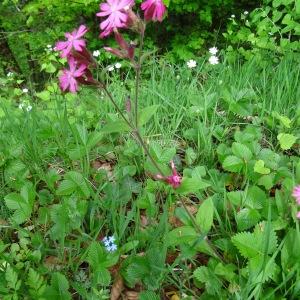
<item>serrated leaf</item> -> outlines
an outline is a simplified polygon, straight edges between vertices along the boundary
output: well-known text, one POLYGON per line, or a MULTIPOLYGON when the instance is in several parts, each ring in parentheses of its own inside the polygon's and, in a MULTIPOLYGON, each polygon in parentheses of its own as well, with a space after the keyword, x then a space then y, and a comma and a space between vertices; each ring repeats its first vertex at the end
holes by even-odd
POLYGON ((265 165, 264 161, 263 160, 259 160, 255 162, 254 169, 255 172, 263 175, 266 175, 270 173, 270 169, 265 167, 264 165, 265 165))
POLYGON ((139 298, 137 299, 142 300, 160 300, 160 297, 158 295, 151 291, 143 291, 139 294, 139 298))
POLYGON ((250 258, 255 257, 260 254, 261 254, 260 248, 255 237, 253 233, 247 232, 241 232, 243 233, 239 233, 232 237, 232 241, 235 246, 236 246, 240 253, 240 254, 246 258, 250 258))
POLYGON ((251 160, 252 156, 252 152, 250 150, 246 145, 236 142, 235 141, 232 145, 232 151, 235 156, 243 159, 247 161, 251 160))
POLYGON ((213 223, 214 205, 212 199, 213 198, 209 198, 205 200, 204 201, 199 208, 197 213, 196 216, 196 222, 199 226, 201 230, 203 233, 207 233, 209 232, 211 228, 213 223))
POLYGON ((94 268, 93 275, 93 277, 95 284, 99 284, 102 286, 108 286, 111 282, 111 277, 110 273, 106 268, 99 266, 96 268, 94 268))
POLYGON ((65 179, 60 185, 57 191, 57 195, 70 195, 76 191, 82 196, 86 198, 90 198, 90 190, 83 176, 83 175, 78 172, 74 171, 69 172, 65 174, 65 179))
POLYGON ((231 156, 227 156, 223 162, 223 164, 222 165, 225 170, 232 172, 238 172, 242 169, 243 165, 244 164, 242 159, 238 157, 230 155, 231 156))
POLYGON ((290 149, 297 140, 297 137, 291 134, 287 134, 281 133, 277 136, 277 138, 280 144, 280 146, 282 150, 286 150, 290 149))
POLYGON ((193 272, 193 276, 195 277, 197 281, 204 283, 205 283, 205 287, 207 292, 212 295, 216 295, 219 291, 222 285, 221 286, 221 282, 208 267, 202 266, 200 267, 199 267, 193 272))

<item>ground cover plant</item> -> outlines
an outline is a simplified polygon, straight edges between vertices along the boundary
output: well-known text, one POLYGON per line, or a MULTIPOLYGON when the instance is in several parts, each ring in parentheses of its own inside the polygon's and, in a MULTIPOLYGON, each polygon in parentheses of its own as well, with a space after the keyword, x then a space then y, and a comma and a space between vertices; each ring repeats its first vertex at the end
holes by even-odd
POLYGON ((300 237, 299 233, 300 173, 299 147, 300 129, 299 83, 300 69, 295 67, 298 58, 297 54, 273 57, 276 63, 253 57, 246 62, 228 59, 223 50, 214 45, 204 55, 191 59, 184 65, 173 64, 156 56, 154 52, 142 52, 146 21, 162 21, 166 11, 160 2, 158 8, 149 0, 142 7, 146 20, 141 19, 129 9, 134 1, 111 1, 100 5, 101 33, 115 36, 117 48, 106 48, 119 62, 104 66, 96 53, 89 52, 88 41, 85 37, 87 27, 81 25, 60 39, 54 50, 47 50, 51 64, 61 71, 46 84, 42 90, 36 91, 19 74, 11 73, 0 79, 0 182, 1 190, 0 294, 3 299, 286 299, 299 299, 299 265, 300 237), (131 43, 123 38, 124 26, 134 30, 140 37, 139 42, 131 43), (113 2, 119 3, 119 23, 108 11, 113 2))

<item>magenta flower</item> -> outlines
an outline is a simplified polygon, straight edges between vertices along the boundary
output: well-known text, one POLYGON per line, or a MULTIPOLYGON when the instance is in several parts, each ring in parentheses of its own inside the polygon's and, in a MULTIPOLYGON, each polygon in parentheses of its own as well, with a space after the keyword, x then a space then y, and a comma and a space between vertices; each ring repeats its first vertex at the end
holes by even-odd
POLYGON ((82 78, 85 73, 87 67, 85 64, 81 64, 76 70, 77 64, 73 57, 69 57, 68 61, 70 69, 69 70, 65 69, 62 71, 63 73, 59 78, 60 84, 60 88, 64 91, 68 90, 73 93, 75 93, 78 89, 78 80, 82 79, 82 78))
POLYGON ((61 51, 61 57, 66 57, 70 54, 72 49, 74 49, 79 52, 82 52, 85 47, 86 47, 86 43, 84 39, 80 39, 88 30, 85 25, 81 25, 76 31, 76 29, 71 33, 68 32, 64 34, 67 39, 67 41, 60 41, 56 43, 55 50, 61 51))
POLYGON ((134 5, 134 0, 106 0, 107 2, 100 4, 100 11, 96 15, 100 17, 108 17, 100 23, 100 29, 103 31, 100 35, 101 38, 105 37, 111 34, 114 29, 127 27, 128 16, 127 11, 134 5))
POLYGON ((296 199, 297 204, 300 205, 300 185, 296 186, 295 186, 293 190, 292 196, 296 199))
POLYGON ((141 4, 141 8, 144 12, 144 17, 146 21, 152 20, 153 21, 157 21, 161 22, 166 11, 166 8, 162 0, 146 0, 141 4))
POLYGON ((170 185, 175 189, 179 187, 181 183, 182 179, 180 175, 177 172, 175 165, 173 161, 170 162, 172 171, 172 175, 168 176, 163 176, 160 174, 159 174, 155 176, 156 178, 164 181, 170 185))

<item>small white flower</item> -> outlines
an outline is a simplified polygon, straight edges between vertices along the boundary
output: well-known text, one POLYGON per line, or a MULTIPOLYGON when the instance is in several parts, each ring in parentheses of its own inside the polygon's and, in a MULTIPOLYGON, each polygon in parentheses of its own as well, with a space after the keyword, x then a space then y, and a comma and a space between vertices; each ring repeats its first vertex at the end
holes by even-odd
POLYGON ((24 93, 28 93, 28 90, 29 89, 25 88, 21 91, 24 93))
POLYGON ((235 18, 235 15, 233 14, 232 13, 231 18, 235 18))
POLYGON ((93 50, 93 56, 95 57, 99 57, 100 53, 100 51, 99 50, 95 50, 94 52, 93 50))
POLYGON ((190 68, 191 69, 196 67, 197 66, 197 62, 196 61, 191 59, 191 61, 190 59, 187 63, 188 68, 190 68))
POLYGON ((25 107, 24 103, 20 103, 18 107, 19 109, 23 109, 24 105, 25 107))
POLYGON ((7 77, 9 77, 13 76, 13 73, 12 72, 8 72, 7 75, 7 77))
POLYGON ((216 55, 218 51, 219 50, 215 47, 211 47, 213 48, 209 48, 209 53, 213 55, 216 55))
POLYGON ((177 75, 176 78, 178 81, 180 79, 180 75, 177 75))
POLYGON ((48 48, 52 48, 52 45, 48 44, 47 47, 48 48))
POLYGON ((115 68, 120 69, 122 67, 121 63, 116 63, 115 66, 115 68))
POLYGON ((108 66, 108 71, 110 71, 110 72, 114 70, 114 66, 108 66))
POLYGON ((130 6, 128 5, 124 7, 124 10, 127 11, 130 9, 130 6))
POLYGON ((213 55, 213 57, 212 55, 209 59, 209 63, 213 65, 215 65, 219 63, 219 58, 218 57, 213 55))
POLYGON ((32 106, 30 105, 28 105, 26 109, 27 113, 28 112, 32 110, 32 106))
POLYGON ((244 11, 244 15, 248 15, 250 13, 248 11, 244 11))

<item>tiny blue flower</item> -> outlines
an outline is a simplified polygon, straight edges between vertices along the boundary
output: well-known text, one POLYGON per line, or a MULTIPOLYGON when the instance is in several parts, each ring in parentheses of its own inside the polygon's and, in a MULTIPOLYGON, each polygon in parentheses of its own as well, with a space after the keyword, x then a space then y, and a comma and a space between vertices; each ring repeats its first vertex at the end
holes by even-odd
POLYGON ((115 240, 116 240, 114 236, 107 236, 109 237, 104 237, 102 241, 103 241, 104 244, 107 251, 109 252, 113 252, 117 250, 117 245, 115 244, 115 240))

